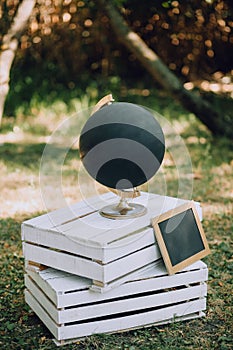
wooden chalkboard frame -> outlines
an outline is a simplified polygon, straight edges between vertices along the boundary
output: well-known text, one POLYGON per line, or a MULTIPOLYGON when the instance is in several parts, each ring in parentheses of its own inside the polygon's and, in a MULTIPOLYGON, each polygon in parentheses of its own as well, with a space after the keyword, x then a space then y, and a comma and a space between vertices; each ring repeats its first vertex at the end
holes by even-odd
POLYGON ((193 201, 189 201, 191 202, 186 203, 171 210, 159 216, 152 219, 152 225, 154 229, 155 236, 157 240, 163 259, 169 275, 171 275, 179 271, 197 261, 209 254, 210 250, 208 244, 204 231, 193 201), (171 257, 171 251, 169 252, 166 245, 163 234, 161 231, 159 224, 171 218, 172 218, 178 214, 184 213, 191 209, 192 213, 193 213, 194 221, 195 228, 199 228, 198 229, 202 243, 204 249, 186 258, 180 262, 176 264, 172 264, 171 257))

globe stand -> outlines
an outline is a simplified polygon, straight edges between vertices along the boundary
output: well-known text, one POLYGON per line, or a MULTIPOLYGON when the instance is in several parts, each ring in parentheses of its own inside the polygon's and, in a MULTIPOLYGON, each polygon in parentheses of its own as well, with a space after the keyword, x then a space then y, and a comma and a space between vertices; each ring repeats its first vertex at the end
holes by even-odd
POLYGON ((105 217, 113 219, 129 219, 142 216, 146 214, 147 210, 144 206, 139 204, 129 203, 129 200, 133 198, 138 197, 141 193, 137 190, 121 190, 123 191, 118 191, 118 195, 120 196, 120 200, 118 204, 114 204, 103 207, 100 211, 100 214, 105 217))
POLYGON ((79 146, 80 158, 89 175, 101 184, 108 187, 113 192, 119 191, 120 199, 119 203, 106 206, 100 210, 100 214, 105 217, 113 219, 129 219, 142 216, 148 211, 142 204, 129 203, 129 199, 136 198, 139 192, 135 187, 145 183, 157 172, 162 162, 165 150, 164 137, 161 127, 152 114, 144 107, 124 102, 112 103, 114 100, 111 93, 101 99, 92 110, 91 116, 87 121, 82 129, 79 141, 79 146))

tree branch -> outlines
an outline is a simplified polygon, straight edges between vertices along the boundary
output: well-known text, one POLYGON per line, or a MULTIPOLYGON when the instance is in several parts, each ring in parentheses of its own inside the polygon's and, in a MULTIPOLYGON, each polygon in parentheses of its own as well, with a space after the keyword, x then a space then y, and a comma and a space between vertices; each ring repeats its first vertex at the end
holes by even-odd
POLYGON ((15 55, 18 45, 19 39, 25 27, 37 0, 23 0, 19 6, 11 26, 7 33, 3 36, 2 45, 0 49, 0 126, 1 124, 5 101, 9 90, 10 71, 15 55))
POLYGON ((18 8, 18 10, 10 28, 7 33, 7 34, 4 35, 2 42, 3 48, 5 45, 8 46, 13 38, 17 38, 19 40, 20 37, 25 27, 33 9, 35 5, 36 1, 37 0, 26 0, 22 1, 18 8))
POLYGON ((145 42, 141 39, 139 35, 131 30, 126 22, 114 6, 111 1, 103 0, 98 0, 98 2, 105 10, 110 20, 113 29, 119 41, 125 45, 128 49, 128 50, 134 54, 144 67, 152 76, 171 96, 177 100, 188 110, 196 115, 214 134, 225 135, 228 137, 232 137, 232 127, 226 127, 226 124, 229 119, 226 117, 223 123, 222 121, 224 118, 217 111, 213 109, 210 103, 202 98, 199 94, 186 90, 180 80, 168 68, 154 51, 149 48, 145 42))

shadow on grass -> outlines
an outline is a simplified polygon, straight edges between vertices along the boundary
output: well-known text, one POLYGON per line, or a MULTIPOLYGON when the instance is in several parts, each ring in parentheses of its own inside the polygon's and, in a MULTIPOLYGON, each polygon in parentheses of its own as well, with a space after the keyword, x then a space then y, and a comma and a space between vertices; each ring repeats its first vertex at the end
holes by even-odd
MULTIPOLYGON (((15 170, 17 167, 26 169, 36 170, 39 168, 41 159, 46 143, 37 143, 33 144, 27 143, 5 143, 0 146, 0 158, 10 170, 15 170)), ((51 153, 48 158, 51 162, 54 161, 56 156, 65 152, 67 150, 60 147, 51 146, 50 151, 51 153)), ((79 154, 77 150, 70 149, 66 157, 66 161, 73 159, 79 159, 79 154)))
POLYGON ((199 120, 195 118, 191 118, 186 128, 182 131, 181 136, 184 140, 189 149, 192 156, 192 160, 195 162, 198 156, 200 161, 201 159, 204 161, 208 160, 210 161, 208 165, 219 166, 224 162, 230 162, 233 158, 233 147, 232 140, 224 137, 218 137, 211 134, 207 129, 199 120))
POLYGON ((49 332, 46 329, 39 321, 37 317, 31 312, 25 303, 24 298, 24 260, 22 252, 21 235, 21 225, 22 221, 30 218, 26 216, 22 216, 16 219, 8 218, 0 220, 0 254, 1 258, 0 263, 1 276, 0 283, 0 307, 1 311, 0 334, 0 349, 38 349, 38 346, 33 347, 40 337, 41 333, 50 336, 49 332), (32 331, 34 339, 28 336, 32 331))

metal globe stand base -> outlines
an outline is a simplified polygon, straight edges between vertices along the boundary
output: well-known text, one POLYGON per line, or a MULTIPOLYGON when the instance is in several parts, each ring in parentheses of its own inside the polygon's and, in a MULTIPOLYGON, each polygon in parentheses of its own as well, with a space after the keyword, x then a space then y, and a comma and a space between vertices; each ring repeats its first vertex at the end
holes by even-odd
POLYGON ((117 206, 116 204, 106 206, 104 207, 99 211, 102 216, 113 219, 131 219, 133 218, 142 216, 146 214, 147 210, 143 205, 137 204, 127 203, 129 202, 125 199, 121 199, 117 206))

